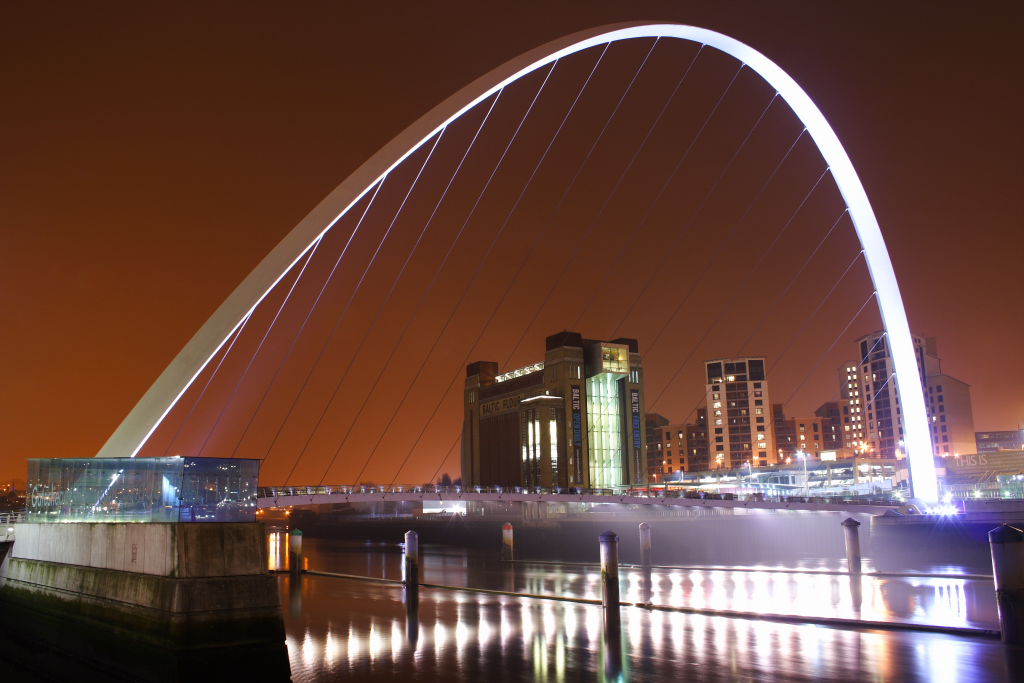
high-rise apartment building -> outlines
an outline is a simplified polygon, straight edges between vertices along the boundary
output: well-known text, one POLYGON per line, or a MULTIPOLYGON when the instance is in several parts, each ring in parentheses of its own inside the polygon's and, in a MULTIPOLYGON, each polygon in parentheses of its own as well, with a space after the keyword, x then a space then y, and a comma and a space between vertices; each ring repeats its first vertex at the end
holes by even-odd
POLYGON ((849 399, 823 403, 815 412, 815 416, 822 418, 823 444, 825 450, 853 449, 855 444, 860 442, 863 437, 859 431, 853 429, 854 422, 849 399))
POLYGON ((768 383, 765 376, 765 357, 746 357, 706 361, 706 405, 708 413, 708 438, 711 469, 741 467, 745 462, 754 467, 777 463, 768 383))
POLYGON ((822 450, 826 450, 825 445, 825 434, 822 417, 801 417, 785 418, 782 404, 772 404, 773 422, 775 435, 776 451, 778 460, 783 462, 795 460, 799 452, 818 459, 822 450))
POLYGON ((574 332, 564 332, 547 337, 544 361, 499 374, 496 362, 478 361, 468 365, 464 394, 464 423, 462 441, 462 479, 464 486, 483 485, 604 488, 645 483, 646 462, 642 365, 635 339, 589 340, 574 332))
POLYGON ((936 455, 946 456, 973 453, 976 449, 976 434, 974 430, 973 413, 969 385, 949 375, 939 372, 928 376, 926 397, 932 440, 936 455))
POLYGON ((696 421, 685 426, 686 445, 686 471, 706 471, 711 469, 711 463, 709 446, 707 408, 699 408, 697 412, 696 421))
POLYGON ((661 458, 661 466, 659 479, 666 480, 677 479, 679 471, 689 471, 686 443, 686 425, 670 423, 662 426, 658 431, 658 437, 655 446, 661 458))
POLYGON ((664 470, 663 439, 664 428, 670 424, 669 418, 657 413, 648 413, 645 417, 645 437, 647 460, 647 482, 652 483, 661 481, 664 470))
MULTIPOLYGON (((895 369, 884 332, 878 331, 856 340, 860 353, 860 361, 847 361, 840 370, 840 397, 849 402, 851 422, 847 431, 844 423, 844 436, 849 435, 848 447, 869 455, 891 458, 902 452, 903 430, 902 413, 894 375, 895 369)), ((942 372, 935 339, 912 336, 915 352, 926 398, 926 407, 935 455, 946 455, 969 451, 974 440, 973 419, 968 385, 942 372)))

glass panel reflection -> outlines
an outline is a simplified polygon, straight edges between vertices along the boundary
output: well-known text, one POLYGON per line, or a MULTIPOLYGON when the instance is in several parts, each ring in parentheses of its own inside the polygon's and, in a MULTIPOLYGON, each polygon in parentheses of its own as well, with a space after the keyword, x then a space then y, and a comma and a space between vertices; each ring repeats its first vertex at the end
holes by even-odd
POLYGON ((176 456, 155 458, 107 458, 29 459, 27 522, 45 522, 240 522, 255 521, 259 460, 245 459, 190 458, 176 456))

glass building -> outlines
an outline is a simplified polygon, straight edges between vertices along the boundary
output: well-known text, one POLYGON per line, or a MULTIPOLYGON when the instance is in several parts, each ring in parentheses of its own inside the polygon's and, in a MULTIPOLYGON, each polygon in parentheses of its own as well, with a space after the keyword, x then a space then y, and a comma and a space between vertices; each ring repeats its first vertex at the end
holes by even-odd
POLYGON ((499 374, 497 362, 479 361, 467 366, 462 455, 462 481, 465 486, 517 486, 551 488, 614 488, 645 483, 646 465, 645 426, 641 359, 635 339, 589 340, 574 332, 564 332, 547 337, 545 360, 499 374))
POLYGON ((259 459, 192 458, 176 456, 153 458, 107 458, 29 459, 27 511, 27 522, 243 522, 255 520, 259 466, 259 459))

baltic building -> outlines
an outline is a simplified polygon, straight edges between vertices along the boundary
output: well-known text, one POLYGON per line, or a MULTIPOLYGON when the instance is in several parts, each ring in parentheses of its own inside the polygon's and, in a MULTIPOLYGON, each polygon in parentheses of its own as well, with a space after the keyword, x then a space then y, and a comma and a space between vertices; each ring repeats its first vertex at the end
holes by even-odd
POLYGON ((636 339, 589 340, 574 332, 564 332, 547 337, 544 361, 501 373, 496 362, 478 361, 468 365, 464 396, 464 422, 462 444, 462 485, 606 488, 644 484, 647 467, 642 365, 636 339))

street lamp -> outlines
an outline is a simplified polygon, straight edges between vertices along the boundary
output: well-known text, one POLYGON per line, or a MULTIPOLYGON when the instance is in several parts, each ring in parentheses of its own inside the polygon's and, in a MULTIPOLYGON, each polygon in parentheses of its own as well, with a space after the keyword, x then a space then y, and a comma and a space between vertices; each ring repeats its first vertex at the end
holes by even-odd
POLYGON ((806 497, 809 489, 808 484, 807 464, 807 460, 808 454, 802 450, 797 450, 795 455, 802 460, 803 464, 804 484, 804 496, 806 497))

